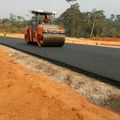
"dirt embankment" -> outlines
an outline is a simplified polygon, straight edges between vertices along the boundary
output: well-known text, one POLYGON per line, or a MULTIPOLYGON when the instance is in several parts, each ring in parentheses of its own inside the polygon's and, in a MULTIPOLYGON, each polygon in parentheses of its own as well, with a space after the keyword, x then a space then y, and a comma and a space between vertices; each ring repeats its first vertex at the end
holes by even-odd
POLYGON ((117 101, 120 101, 120 90, 119 88, 107 83, 105 83, 106 79, 102 79, 102 78, 98 80, 94 78, 89 77, 81 73, 78 73, 71 70, 67 68, 53 64, 53 63, 47 61, 36 57, 22 52, 14 49, 10 49, 10 56, 19 61, 23 63, 29 68, 35 71, 47 73, 48 76, 52 77, 53 80, 67 84, 70 87, 75 91, 76 91, 81 94, 85 96, 92 102, 97 104, 102 105, 111 109, 114 110, 120 111, 120 102, 117 101))
POLYGON ((104 37, 98 37, 90 39, 84 38, 72 38, 66 37, 66 42, 69 43, 82 44, 89 45, 93 45, 106 46, 120 46, 120 38, 116 38, 104 37))
POLYGON ((97 41, 101 41, 114 42, 120 42, 120 38, 108 37, 95 37, 90 40, 97 41))
POLYGON ((0 46, 0 78, 0 120, 119 120, 120 118, 120 114, 111 111, 98 106, 94 105, 89 102, 85 98, 74 92, 67 86, 65 85, 54 81, 44 73, 36 72, 27 68, 21 63, 12 58, 12 57, 8 56, 8 49, 5 48, 0 46))
POLYGON ((24 38, 24 34, 20 33, 0 33, 0 36, 13 37, 20 38, 24 38))
POLYGON ((98 40, 98 44, 101 45, 114 46, 120 46, 120 38, 108 37, 96 37, 91 39, 92 41, 96 41, 97 42, 98 40))

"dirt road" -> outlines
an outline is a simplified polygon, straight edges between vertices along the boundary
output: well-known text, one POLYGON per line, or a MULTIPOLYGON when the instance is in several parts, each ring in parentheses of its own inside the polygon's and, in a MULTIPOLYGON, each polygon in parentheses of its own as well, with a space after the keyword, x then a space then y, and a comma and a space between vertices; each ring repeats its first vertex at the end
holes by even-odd
POLYGON ((9 49, 4 47, 0 46, 0 120, 119 120, 120 118, 120 114, 118 113, 113 112, 107 109, 95 105, 91 103, 84 97, 74 92, 67 86, 61 83, 58 83, 54 81, 44 73, 36 72, 30 69, 26 68, 26 66, 22 63, 17 61, 11 57, 9 55, 9 49))

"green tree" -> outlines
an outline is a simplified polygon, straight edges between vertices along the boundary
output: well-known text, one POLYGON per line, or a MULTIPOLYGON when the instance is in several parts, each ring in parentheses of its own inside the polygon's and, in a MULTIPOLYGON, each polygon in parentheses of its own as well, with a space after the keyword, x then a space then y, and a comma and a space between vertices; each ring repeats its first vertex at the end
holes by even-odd
POLYGON ((104 11, 102 10, 96 11, 96 9, 93 9, 92 13, 91 11, 91 19, 92 25, 91 29, 90 38, 94 36, 96 36, 100 34, 102 29, 103 22, 105 19, 104 11))
POLYGON ((58 18, 57 18, 55 22, 58 24, 62 25, 63 26, 64 26, 66 32, 66 36, 75 37, 79 37, 79 31, 80 17, 81 14, 79 8, 78 4, 75 4, 69 8, 58 18))

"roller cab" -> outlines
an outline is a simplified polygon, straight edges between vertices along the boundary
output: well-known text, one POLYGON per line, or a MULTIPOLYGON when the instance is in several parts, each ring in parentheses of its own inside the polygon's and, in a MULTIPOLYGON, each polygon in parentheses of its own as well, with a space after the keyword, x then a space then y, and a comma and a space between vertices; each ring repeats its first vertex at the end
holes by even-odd
POLYGON ((25 41, 28 45, 29 44, 33 42, 36 42, 37 43, 39 47, 62 47, 64 45, 65 41, 65 36, 64 34, 65 32, 63 27, 53 24, 53 22, 52 22, 55 16, 55 12, 51 12, 39 10, 32 10, 31 12, 36 15, 32 18, 31 23, 31 25, 26 27, 24 32, 25 36, 25 41))

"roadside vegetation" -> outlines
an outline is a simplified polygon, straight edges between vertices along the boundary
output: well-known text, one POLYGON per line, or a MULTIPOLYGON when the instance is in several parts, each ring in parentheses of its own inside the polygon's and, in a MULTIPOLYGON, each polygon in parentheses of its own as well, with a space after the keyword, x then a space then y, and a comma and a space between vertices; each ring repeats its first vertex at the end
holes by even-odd
POLYGON ((24 28, 27 22, 28 22, 27 19, 26 21, 24 17, 15 15, 14 14, 10 14, 9 18, 6 18, 0 19, 0 32, 4 33, 2 32, 16 33, 22 33, 24 30, 24 28))
MULTIPOLYGON (((80 9, 79 4, 72 4, 70 8, 66 9, 66 11, 61 14, 58 18, 56 18, 54 22, 61 25, 65 28, 66 34, 66 36, 73 37, 78 37, 76 38, 82 37, 86 38, 97 37, 120 37, 120 15, 111 14, 111 15, 108 19, 105 15, 103 10, 98 10, 94 9, 90 12, 81 12, 80 9)), ((0 32, 18 33, 23 33, 25 25, 27 25, 29 22, 29 20, 26 20, 24 17, 15 15, 11 13, 9 18, 6 18, 0 19, 0 32)))

